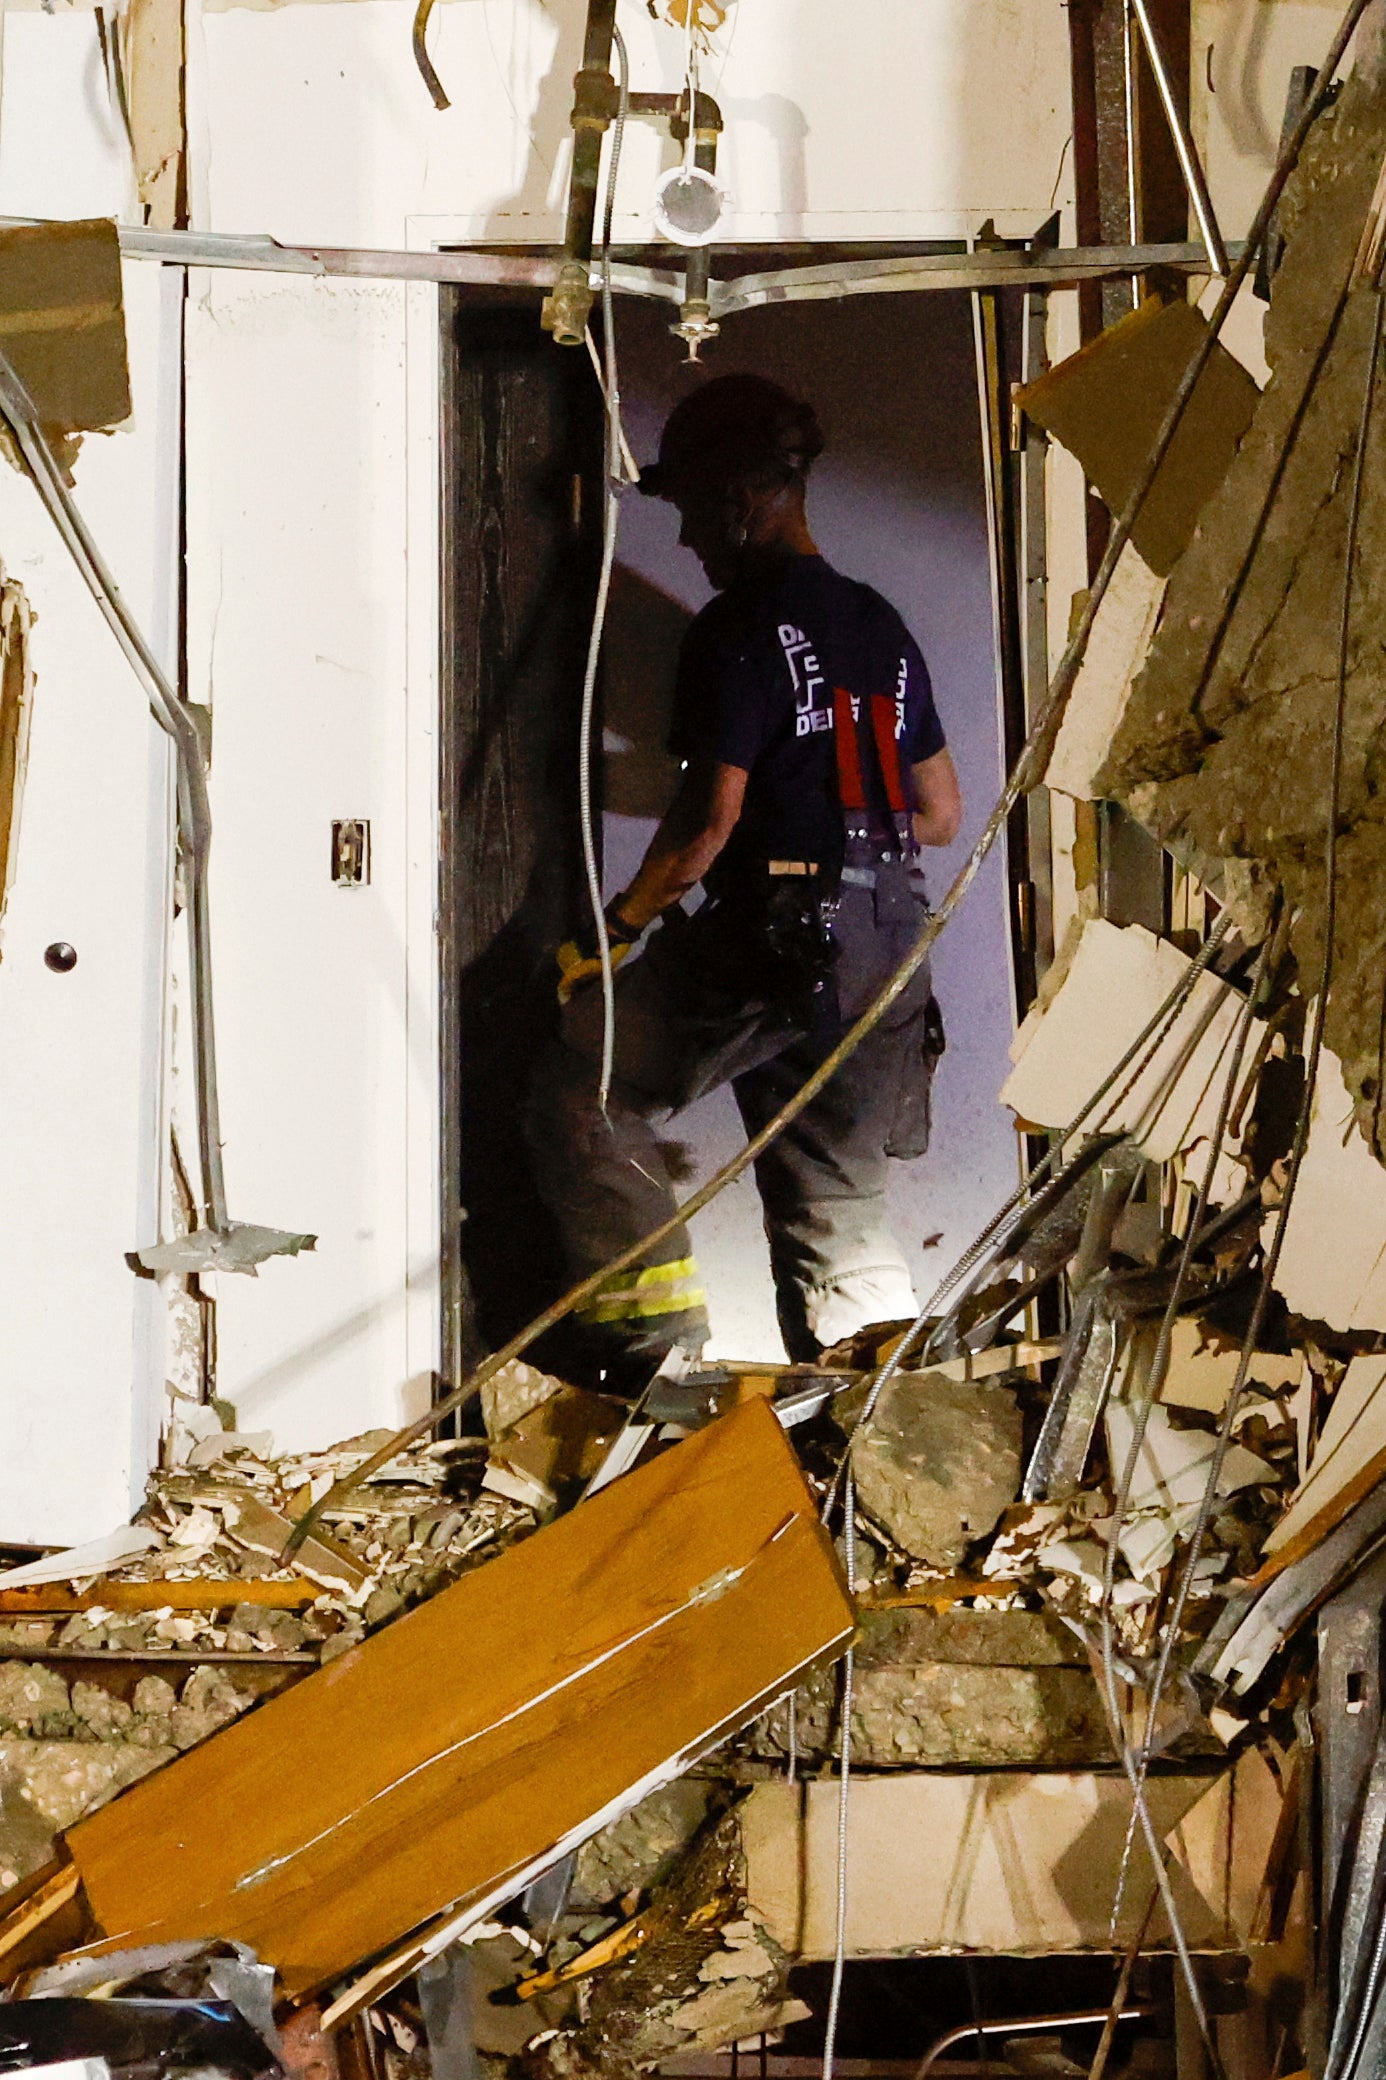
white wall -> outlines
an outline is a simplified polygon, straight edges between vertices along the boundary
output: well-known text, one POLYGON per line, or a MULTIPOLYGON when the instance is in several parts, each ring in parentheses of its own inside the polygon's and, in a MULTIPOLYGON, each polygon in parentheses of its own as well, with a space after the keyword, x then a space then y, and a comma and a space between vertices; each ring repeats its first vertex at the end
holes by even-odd
MULTIPOLYGON (((158 1287, 131 1275, 124 1253, 157 1239, 164 964, 169 866, 169 764, 162 732, 26 480, 0 462, 0 558, 33 602, 36 689, 14 885, 0 953, 0 1322, 0 1540, 66 1543, 125 1520, 142 1484, 162 1404, 162 1315, 158 1287), (76 947, 78 965, 65 975, 46 968, 43 950, 57 940, 76 947)), ((88 439, 75 469, 77 497, 137 615, 166 656, 173 626, 180 279, 174 272, 127 266, 125 288, 135 411, 129 429, 88 439)), ((93 93, 94 30, 90 15, 58 21, 34 15, 7 22, 5 98, 0 116, 0 212, 82 214, 120 210, 127 192, 125 169, 93 93)))
MULTIPOLYGON (((257 1281, 221 1281, 220 1384, 250 1420, 300 1441, 394 1420, 417 1403, 432 1356, 436 1242, 431 790, 436 672, 436 335, 431 292, 225 274, 194 277, 188 327, 188 529, 191 692, 214 705, 214 923, 229 1192, 236 1217, 319 1231, 318 1256, 268 1266, 257 1281), (376 873, 371 890, 345 895, 326 879, 330 819, 372 817, 376 873)), ((148 1294, 126 1271, 157 1089, 149 994, 149 737, 140 702, 65 580, 20 484, 0 484, 0 555, 31 584, 40 613, 35 764, 0 1004, 0 1146, 24 1150, 25 1191, 3 1217, 9 1330, 0 1390, 25 1424, 78 1393, 86 1434, 59 1474, 65 1500, 44 1517, 0 1521, 0 1536, 67 1536, 122 1507, 148 1441, 150 1383, 142 1374, 138 1446, 131 1447, 133 1322, 148 1294), (58 909, 84 960, 67 981, 23 968, 58 909), (57 901, 67 886, 83 888, 91 915, 57 901)), ((201 229, 272 232, 286 241, 424 246, 453 235, 552 240, 561 224, 570 86, 581 38, 582 0, 461 0, 436 10, 429 38, 455 107, 436 113, 411 62, 407 0, 330 0, 190 15, 188 60, 194 218, 201 229)), ((924 238, 1033 228, 1067 192, 1067 45, 1063 8, 997 0, 735 0, 705 78, 729 119, 722 162, 741 239, 924 238)), ((48 216, 124 210, 130 190, 105 103, 89 12, 8 14, 0 118, 0 209, 48 216)), ((151 316, 132 324, 140 431, 89 445, 77 484, 138 608, 152 615, 167 539, 154 510, 153 394, 165 382, 151 316)), ((622 9, 636 86, 677 85, 681 38, 630 0, 622 9)), ((653 179, 669 147, 638 124, 628 138, 618 230, 644 234, 653 179)), ((58 1429, 37 1427, 15 1464, 59 1466, 58 1429)), ((132 310, 153 312, 158 273, 132 266, 132 310)))

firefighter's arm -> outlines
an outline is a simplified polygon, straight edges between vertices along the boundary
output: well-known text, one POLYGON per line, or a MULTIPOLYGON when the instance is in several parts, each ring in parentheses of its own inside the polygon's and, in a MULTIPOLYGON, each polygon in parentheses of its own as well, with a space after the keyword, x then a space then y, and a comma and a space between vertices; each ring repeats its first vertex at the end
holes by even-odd
POLYGON ((741 813, 748 776, 745 768, 720 763, 689 766, 631 885, 612 907, 637 936, 653 919, 672 906, 701 881, 727 843, 741 813))
POLYGON ((911 766, 913 805, 911 821, 915 841, 921 846, 943 846, 952 842, 961 827, 963 803, 957 775, 949 750, 944 748, 931 757, 911 766))

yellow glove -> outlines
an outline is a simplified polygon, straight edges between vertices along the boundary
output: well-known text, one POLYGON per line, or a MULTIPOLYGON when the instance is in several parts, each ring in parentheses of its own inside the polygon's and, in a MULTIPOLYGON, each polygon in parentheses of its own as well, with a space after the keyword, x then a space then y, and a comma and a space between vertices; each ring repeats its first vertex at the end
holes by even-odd
MULTIPOLYGON (((557 948, 556 959, 559 975, 557 994, 560 1005, 566 1006, 575 990, 600 977, 602 964, 595 923, 589 917, 580 932, 557 948)), ((610 959, 613 970, 624 960, 640 937, 640 928, 632 927, 620 915, 618 897, 607 908, 605 913, 610 959)))

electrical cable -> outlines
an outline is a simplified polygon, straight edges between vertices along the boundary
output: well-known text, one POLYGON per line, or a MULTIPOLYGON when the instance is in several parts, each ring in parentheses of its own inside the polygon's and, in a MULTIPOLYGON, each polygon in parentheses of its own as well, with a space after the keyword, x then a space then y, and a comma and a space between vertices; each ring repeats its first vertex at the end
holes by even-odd
POLYGON ((447 110, 451 104, 427 48, 426 31, 434 0, 418 0, 412 28, 411 43, 415 62, 437 110, 447 110))
MULTIPOLYGON (((1254 1017, 1279 939, 1279 911, 1263 944, 1253 980, 1238 1019, 1232 1055, 1223 1085, 1208 1154, 1149 1369, 1135 1412, 1132 1437, 1118 1483, 1114 1509, 1108 1530, 1099 1626, 1103 1675, 1115 1724, 1123 1724, 1117 1702, 1113 1600, 1119 1540, 1128 1518, 1131 1491, 1153 1408, 1168 1371, 1174 1326, 1196 1252, 1206 1238, 1205 1216, 1222 1151, 1254 1017)), ((1109 1931, 1114 1936, 1123 1903, 1137 1816, 1133 1806, 1119 1867, 1109 1931)), ((1142 1788, 1147 1774, 1153 1715, 1148 1714, 1138 1772, 1142 1788)), ((1129 1746, 1123 1733, 1123 1752, 1129 1746)))
POLYGON ((601 565, 586 658, 581 707, 578 775, 579 813, 585 879, 600 959, 603 1024, 598 1100, 603 1116, 607 1112, 614 1061, 615 1017, 614 974, 597 851, 592 785, 592 757, 597 677, 608 606, 618 530, 623 447, 610 259, 617 175, 629 100, 629 78, 626 46, 619 27, 613 25, 613 41, 618 63, 618 101, 608 162, 601 244, 601 291, 605 360, 604 404, 603 523, 601 565))
MULTIPOLYGON (((822 2080, 833 2080, 846 1952, 849 1878, 849 1840, 851 1744, 851 1719, 854 1697, 854 1647, 849 1644, 842 1666, 836 1871, 836 1914, 834 1952, 822 2063, 822 2080)), ((845 1571, 849 1599, 855 1608, 856 1588, 856 1553, 855 1488, 849 1468, 844 1495, 844 1529, 845 1571)))
POLYGON ((1238 260, 1224 282, 1206 332, 1172 398, 1147 460, 1114 527, 1084 608, 1018 758, 976 841, 938 906, 926 920, 902 962, 838 1044, 762 1129, 665 1220, 559 1296, 413 1423, 403 1426, 360 1467, 341 1477, 298 1521, 286 1550, 297 1550, 323 1514, 398 1452, 475 1397, 483 1384, 548 1330, 595 1296, 609 1278, 631 1267, 672 1236, 742 1174, 821 1091, 842 1064, 887 1015, 931 953, 1004 829, 1019 797, 1042 778, 1103 597, 1228 314, 1264 240, 1273 213, 1354 31, 1370 0, 1350 0, 1331 47, 1298 120, 1283 146, 1238 260))

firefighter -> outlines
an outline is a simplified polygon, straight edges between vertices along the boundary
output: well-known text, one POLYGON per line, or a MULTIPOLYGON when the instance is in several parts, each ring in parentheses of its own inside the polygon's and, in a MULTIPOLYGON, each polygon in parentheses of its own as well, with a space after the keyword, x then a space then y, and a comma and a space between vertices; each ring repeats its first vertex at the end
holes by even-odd
MULTIPOLYGON (((591 1272, 670 1217, 676 1203, 656 1123, 729 1080, 750 1136, 797 1090, 901 962, 926 914, 919 849, 949 844, 959 829, 962 799, 921 654, 897 612, 873 589, 837 573, 818 552, 806 522, 806 477, 824 442, 812 407, 758 376, 732 374, 707 382, 674 408, 640 491, 670 500, 717 596, 688 627, 679 659, 670 747, 683 777, 632 883, 605 911, 612 958, 617 965, 614 1075, 605 1115, 598 1102, 604 1009, 594 926, 559 949, 561 1036, 537 1069, 527 1125, 541 1192, 556 1218, 575 1278, 591 1272), (683 902, 701 883, 704 899, 691 914, 683 902)), ((927 1144, 930 1084, 943 1033, 926 965, 874 1032, 755 1164, 784 1343, 791 1359, 808 1359, 868 1323, 914 1314, 913 1285, 886 1216, 887 1157, 919 1155, 927 1144)), ((638 1386, 676 1343, 697 1354, 708 1335, 706 1299, 685 1229, 611 1279, 578 1318, 593 1370, 615 1388, 638 1386)))

